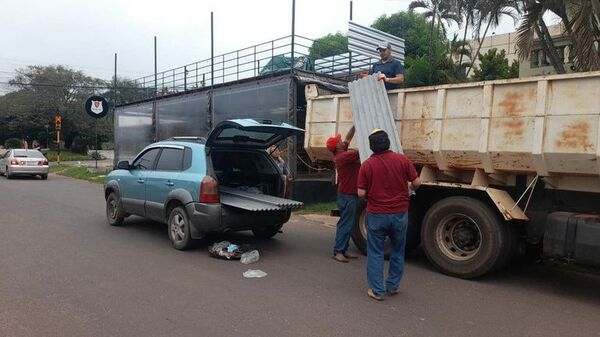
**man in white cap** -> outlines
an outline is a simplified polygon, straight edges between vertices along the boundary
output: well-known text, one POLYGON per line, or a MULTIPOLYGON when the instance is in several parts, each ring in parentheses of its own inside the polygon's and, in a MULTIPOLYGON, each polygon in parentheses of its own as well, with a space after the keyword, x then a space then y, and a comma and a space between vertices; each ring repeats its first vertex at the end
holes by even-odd
POLYGON ((404 83, 404 68, 401 62, 392 57, 392 47, 390 42, 386 41, 382 41, 376 48, 380 56, 380 60, 372 66, 372 68, 369 74, 375 74, 380 73, 377 78, 377 79, 385 82, 386 91, 399 88, 400 84, 404 83))

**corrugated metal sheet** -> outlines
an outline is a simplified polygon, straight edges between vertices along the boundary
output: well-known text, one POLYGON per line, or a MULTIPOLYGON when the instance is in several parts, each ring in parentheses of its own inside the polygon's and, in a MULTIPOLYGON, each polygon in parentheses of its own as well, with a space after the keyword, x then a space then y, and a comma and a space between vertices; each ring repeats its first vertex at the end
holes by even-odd
POLYGON ((349 22, 348 39, 348 48, 351 52, 360 54, 371 57, 375 59, 379 59, 379 55, 376 49, 379 43, 384 40, 388 41, 392 44, 393 57, 404 64, 405 44, 403 39, 376 29, 360 25, 351 21, 349 22))
POLYGON ((384 130, 388 133, 390 140, 390 149, 396 152, 403 153, 402 148, 390 103, 383 81, 377 81, 374 74, 369 76, 349 83, 350 99, 352 108, 354 124, 356 129, 356 134, 355 138, 358 144, 361 161, 366 160, 372 153, 369 147, 368 137, 372 130, 376 128, 384 130))
POLYGON ((292 209, 300 209, 305 205, 301 202, 262 194, 257 194, 243 191, 233 188, 220 185, 219 190, 222 204, 250 211, 274 211, 292 209))

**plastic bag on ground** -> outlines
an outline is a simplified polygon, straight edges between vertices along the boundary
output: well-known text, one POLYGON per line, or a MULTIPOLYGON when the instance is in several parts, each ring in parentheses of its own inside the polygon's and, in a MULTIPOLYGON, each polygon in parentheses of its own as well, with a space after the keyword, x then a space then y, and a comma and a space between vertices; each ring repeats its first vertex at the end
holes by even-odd
POLYGON ((243 273, 243 276, 246 278, 261 278, 267 276, 267 273, 266 273, 261 270, 252 270, 250 269, 243 273))
POLYGON ((218 258, 226 259, 230 260, 235 259, 240 259, 242 254, 242 253, 238 245, 233 244, 227 241, 223 241, 221 242, 215 243, 208 248, 210 256, 218 258))
POLYGON ((249 264, 257 262, 260 258, 260 255, 258 251, 256 250, 252 250, 252 251, 244 253, 241 256, 241 263, 244 264, 249 264))

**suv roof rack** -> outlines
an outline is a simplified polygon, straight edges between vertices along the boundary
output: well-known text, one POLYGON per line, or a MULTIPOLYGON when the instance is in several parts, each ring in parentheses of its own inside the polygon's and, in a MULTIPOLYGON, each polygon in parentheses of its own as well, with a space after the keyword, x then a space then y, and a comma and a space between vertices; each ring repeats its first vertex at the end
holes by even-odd
POLYGON ((203 144, 206 143, 206 138, 202 137, 190 136, 178 136, 176 137, 171 137, 165 140, 166 141, 182 141, 195 142, 203 144))

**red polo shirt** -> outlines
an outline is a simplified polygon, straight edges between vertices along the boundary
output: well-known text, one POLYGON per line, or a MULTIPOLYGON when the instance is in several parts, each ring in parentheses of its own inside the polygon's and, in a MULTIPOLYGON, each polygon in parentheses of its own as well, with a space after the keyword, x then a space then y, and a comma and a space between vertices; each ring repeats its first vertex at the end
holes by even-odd
POLYGON ((338 192, 344 194, 357 195, 357 182, 359 170, 361 166, 358 151, 352 150, 348 150, 346 151, 340 151, 334 156, 334 160, 338 175, 338 192))
POLYGON ((357 187, 367 191, 367 212, 377 214, 385 214, 402 213, 407 211, 409 205, 408 182, 415 180, 418 176, 415 168, 411 161, 403 155, 391 151, 387 151, 378 154, 374 154, 362 164, 359 174, 357 187))

